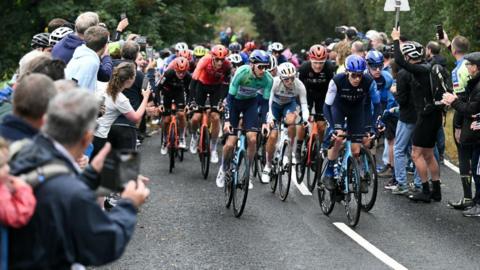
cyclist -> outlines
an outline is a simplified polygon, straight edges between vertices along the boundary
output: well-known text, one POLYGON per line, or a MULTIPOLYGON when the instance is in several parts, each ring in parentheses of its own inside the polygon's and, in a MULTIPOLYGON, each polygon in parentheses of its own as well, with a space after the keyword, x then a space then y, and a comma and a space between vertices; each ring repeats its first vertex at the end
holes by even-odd
MULTIPOLYGON (((317 122, 319 138, 322 142, 326 126, 325 120, 323 116, 323 107, 328 88, 329 83, 334 76, 335 70, 335 66, 331 61, 327 59, 328 55, 327 49, 323 45, 314 44, 309 50, 309 60, 303 63, 299 70, 299 79, 304 83, 307 93, 307 101, 310 113, 314 107, 316 115, 317 115, 315 119, 309 119, 317 122)), ((300 153, 301 148, 305 135, 304 129, 302 127, 297 134, 298 141, 297 142, 297 153, 300 153)))
POLYGON ((191 68, 194 67, 193 57, 191 52, 189 51, 191 50, 182 50, 178 52, 178 56, 175 57, 172 62, 170 62, 165 70, 166 71, 167 71, 173 68, 175 64, 174 62, 175 62, 174 60, 179 57, 182 57, 188 60, 189 64, 189 72, 191 73, 195 70, 191 68))
POLYGON ((274 78, 277 74, 277 70, 278 64, 277 58, 271 54, 269 56, 270 61, 270 65, 268 69, 268 71, 274 78))
POLYGON ((49 44, 52 48, 59 42, 69 34, 74 32, 71 28, 67 27, 61 27, 56 29, 50 34, 49 39, 49 44))
MULTIPOLYGON (((365 135, 365 127, 370 124, 365 122, 365 105, 369 106, 371 101, 374 106, 374 120, 380 115, 380 98, 377 92, 377 85, 373 78, 369 75, 364 73, 366 66, 366 62, 362 57, 355 55, 349 55, 345 61, 345 66, 346 72, 338 74, 330 81, 327 94, 325 99, 324 114, 329 124, 336 130, 333 134, 334 144, 332 148, 328 150, 327 165, 324 178, 322 180, 327 189, 333 190, 336 185, 334 178, 334 166, 344 139, 337 135, 345 135, 344 127, 346 121, 348 131, 352 138, 352 154, 358 158, 360 151, 360 145, 365 135)), ((362 180, 361 187, 363 193, 367 187, 362 180)))
MULTIPOLYGON (((247 138, 248 142, 247 153, 250 164, 252 164, 256 149, 256 133, 251 131, 258 130, 259 124, 259 119, 262 124, 262 131, 268 131, 268 126, 265 124, 268 107, 266 102, 262 108, 262 113, 260 119, 257 114, 257 102, 256 98, 259 90, 262 90, 263 97, 267 99, 270 95, 273 80, 271 75, 266 70, 269 65, 269 56, 264 50, 254 50, 251 54, 249 60, 250 64, 239 67, 230 84, 225 115, 224 132, 227 133, 231 132, 232 127, 238 128, 240 119, 239 119, 241 112, 243 115, 243 126, 247 131, 247 138)), ((222 164, 219 169, 216 181, 217 187, 224 187, 224 182, 225 172, 228 171, 234 148, 236 141, 236 136, 229 136, 223 149, 222 164)), ((253 187, 250 181, 249 188, 253 187)))
POLYGON ((196 66, 201 58, 206 55, 207 51, 208 50, 204 47, 200 45, 194 48, 193 53, 194 65, 196 66))
POLYGON ((240 53, 242 50, 242 45, 237 42, 233 42, 229 44, 228 48, 230 52, 230 54, 240 54, 240 53))
POLYGON ((250 55, 252 51, 256 49, 256 46, 254 41, 248 41, 250 42, 246 42, 244 47, 240 54, 242 58, 244 63, 247 64, 249 63, 249 55, 250 55))
MULTIPOLYGON (((190 86, 191 94, 194 98, 194 102, 200 107, 204 107, 208 93, 210 96, 210 104, 212 108, 209 115, 211 124, 211 139, 210 143, 211 155, 211 163, 218 163, 217 142, 220 129, 220 115, 218 109, 218 104, 223 98, 222 85, 230 76, 231 68, 231 64, 226 58, 228 51, 223 45, 217 45, 212 48, 211 52, 200 60, 192 76, 192 81, 190 86)), ((196 112, 191 119, 191 126, 193 130, 197 130, 199 126, 201 118, 201 113, 196 112)), ((190 150, 194 155, 197 150, 197 135, 194 131, 190 145, 190 150)))
POLYGON ((173 68, 166 71, 160 82, 158 89, 163 94, 156 93, 156 97, 159 97, 160 101, 159 110, 164 114, 163 123, 163 144, 160 152, 165 155, 168 151, 167 147, 166 132, 168 131, 168 127, 170 123, 171 107, 172 101, 174 100, 177 107, 178 127, 180 136, 179 141, 179 148, 186 148, 185 137, 185 131, 186 121, 184 109, 185 107, 185 96, 187 93, 188 87, 191 81, 191 76, 189 72, 189 63, 187 59, 183 57, 178 57, 172 62, 173 68))
MULTIPOLYGON (((305 125, 308 125, 309 113, 306 95, 305 85, 296 77, 296 68, 292 63, 286 62, 278 65, 278 71, 279 77, 275 77, 273 83, 269 101, 269 106, 268 121, 271 127, 273 124, 273 120, 276 120, 280 126, 283 119, 288 127, 288 135, 291 141, 289 149, 287 149, 287 153, 291 153, 292 149, 291 150, 295 138, 296 128, 295 124, 297 116, 297 98, 299 99, 301 108, 302 116, 305 125)), ((266 164, 263 170, 261 179, 263 183, 268 183, 270 180, 271 165, 277 139, 278 133, 276 129, 273 129, 268 138, 266 146, 266 164)))
MULTIPOLYGON (((164 66, 161 70, 162 75, 163 73, 163 72, 167 70, 169 64, 177 57, 181 56, 185 57, 186 56, 185 54, 187 53, 183 52, 184 55, 181 55, 181 52, 184 51, 189 51, 189 48, 187 43, 183 42, 179 42, 175 44, 175 54, 173 54, 164 59, 164 66)), ((185 58, 189 59, 188 58, 188 57, 185 58)))
POLYGON ((238 54, 232 54, 228 56, 227 59, 232 65, 231 74, 233 74, 234 75, 236 71, 239 67, 243 65, 243 61, 240 55, 238 54))
POLYGON ((40 33, 35 35, 34 35, 31 42, 31 48, 42 52, 51 52, 52 47, 49 44, 49 38, 50 34, 48 33, 40 33))
POLYGON ((280 64, 281 64, 288 61, 287 60, 285 56, 281 53, 284 51, 284 47, 282 43, 278 42, 273 42, 269 47, 270 50, 273 56, 275 56, 277 59, 277 63, 280 64))

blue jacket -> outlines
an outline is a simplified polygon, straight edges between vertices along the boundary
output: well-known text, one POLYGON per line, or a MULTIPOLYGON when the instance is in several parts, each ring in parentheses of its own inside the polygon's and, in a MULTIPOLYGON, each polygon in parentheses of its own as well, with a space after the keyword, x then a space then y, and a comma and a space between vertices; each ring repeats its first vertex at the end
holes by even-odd
POLYGON ((17 175, 30 170, 55 159, 62 161, 71 170, 71 174, 60 175, 47 180, 34 189, 34 193, 37 200, 37 205, 32 219, 25 227, 18 229, 9 229, 9 269, 69 269, 74 262, 87 266, 94 265, 102 265, 118 259, 122 254, 134 231, 136 220, 136 209, 130 200, 120 200, 117 206, 109 212, 103 211, 97 203, 95 194, 81 179, 73 164, 59 151, 55 147, 51 140, 42 135, 34 137, 34 143, 19 152, 14 160, 10 161, 11 172, 17 175))
POLYGON ((96 89, 97 74, 99 69, 100 64, 100 60, 96 52, 95 52, 83 44, 76 49, 74 53, 72 58, 68 64, 65 69, 65 78, 76 81, 80 87, 87 89, 93 93, 96 89))
MULTIPOLYGON (((76 48, 86 43, 73 33, 71 33, 61 40, 53 47, 52 52, 52 59, 60 59, 66 63, 64 64, 68 64, 72 58, 76 48)), ((100 67, 98 71, 97 77, 98 81, 107 82, 110 80, 112 74, 113 68, 112 60, 110 56, 106 56, 101 59, 101 63, 100 67)))
POLYGON ((34 137, 38 132, 38 130, 19 117, 15 115, 9 114, 4 117, 2 122, 0 125, 0 136, 12 142, 15 141, 34 137))

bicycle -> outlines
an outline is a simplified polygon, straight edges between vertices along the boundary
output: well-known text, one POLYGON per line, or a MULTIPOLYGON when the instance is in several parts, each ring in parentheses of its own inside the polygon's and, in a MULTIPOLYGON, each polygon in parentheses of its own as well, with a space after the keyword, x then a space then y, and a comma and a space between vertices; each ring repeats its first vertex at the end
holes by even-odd
POLYGON ((292 168, 292 152, 286 153, 290 145, 290 139, 288 135, 288 125, 284 124, 275 124, 275 125, 279 135, 277 139, 275 152, 273 156, 272 163, 272 167, 270 181, 270 185, 272 193, 276 192, 277 184, 279 188, 279 195, 281 200, 285 201, 288 195, 291 182, 292 168), (288 158, 288 163, 284 164, 286 157, 288 158))
MULTIPOLYGON (((320 207, 323 213, 328 216, 332 211, 336 202, 343 202, 348 223, 349 226, 354 227, 358 224, 362 207, 361 202, 360 177, 357 162, 351 151, 351 140, 350 136, 342 135, 337 135, 338 137, 345 138, 346 140, 338 158, 337 157, 335 179, 338 184, 336 189, 332 190, 327 189, 321 180, 318 181, 317 190, 320 207)), ((327 166, 322 166, 321 178, 323 177, 327 166)))
POLYGON ((259 182, 262 183, 261 178, 262 173, 262 169, 265 167, 266 161, 266 148, 267 136, 260 132, 258 132, 257 135, 257 146, 254 158, 254 162, 253 175, 254 177, 258 177, 259 182))
MULTIPOLYGON (((370 150, 366 148, 362 144, 360 151, 359 165, 360 173, 361 180, 367 185, 368 192, 362 192, 362 198, 361 203, 363 211, 369 212, 373 207, 376 201, 377 194, 378 190, 378 177, 375 164, 376 164, 375 160, 370 150)), ((374 139, 374 136, 369 138, 374 139)))
POLYGON ((171 116, 170 122, 168 128, 167 142, 167 146, 169 158, 169 173, 171 173, 175 167, 175 157, 178 157, 180 161, 183 161, 184 153, 184 149, 179 148, 179 140, 178 127, 178 123, 176 115, 177 111, 175 102, 176 101, 172 100, 170 112, 170 118, 171 116))
POLYGON ((321 114, 312 114, 314 120, 311 127, 311 133, 307 128, 306 130, 305 137, 309 139, 303 141, 301 148, 300 155, 298 158, 299 161, 296 165, 296 169, 297 183, 300 184, 302 183, 306 172, 307 184, 307 189, 311 192, 315 189, 318 174, 316 172, 321 170, 321 167, 324 159, 321 154, 322 146, 321 137, 319 133, 319 126, 318 121, 324 121, 321 114))
POLYGON ((228 209, 233 201, 233 208, 234 216, 238 218, 242 215, 247 201, 250 172, 250 167, 247 155, 247 145, 246 130, 234 128, 231 134, 226 134, 225 138, 236 134, 238 139, 235 147, 233 151, 234 155, 231 161, 230 167, 225 176, 224 195, 226 208, 227 207, 228 209))

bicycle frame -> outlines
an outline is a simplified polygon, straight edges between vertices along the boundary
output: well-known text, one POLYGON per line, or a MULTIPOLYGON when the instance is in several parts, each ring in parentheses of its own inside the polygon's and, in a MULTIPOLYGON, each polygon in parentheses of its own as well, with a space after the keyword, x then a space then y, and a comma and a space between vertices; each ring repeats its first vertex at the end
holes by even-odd
POLYGON ((170 117, 171 117, 169 126, 168 130, 167 141, 167 147, 170 148, 178 149, 179 141, 178 131, 177 126, 177 120, 176 113, 177 113, 175 101, 173 99, 171 106, 171 113, 170 117), (170 136, 172 129, 173 129, 175 136, 174 135, 174 140, 172 143, 170 136))
MULTIPOLYGON (((207 108, 206 107, 203 109, 202 116, 200 130, 199 142, 203 142, 203 139, 205 135, 203 131, 204 131, 204 127, 206 127, 208 131, 209 129, 209 112, 207 112, 207 108)), ((198 153, 204 153, 208 152, 208 149, 204 149, 204 147, 202 143, 199 143, 198 145, 199 149, 198 153)), ((205 146, 208 147, 210 146, 205 146)))
MULTIPOLYGON (((245 132, 240 129, 238 130, 237 131, 237 141, 236 146, 234 150, 235 155, 232 161, 235 166, 237 166, 239 157, 242 152, 246 153, 246 136, 245 132)), ((238 182, 238 174, 232 174, 234 175, 233 180, 234 178, 234 186, 236 186, 238 182)))
MULTIPOLYGON (((353 156, 351 149, 351 141, 348 139, 347 139, 344 145, 344 152, 342 158, 341 169, 340 174, 339 174, 342 179, 339 180, 344 180, 344 181, 348 179, 347 174, 348 159, 353 156)), ((349 193, 349 183, 348 183, 344 185, 345 188, 344 193, 347 194, 349 193)))

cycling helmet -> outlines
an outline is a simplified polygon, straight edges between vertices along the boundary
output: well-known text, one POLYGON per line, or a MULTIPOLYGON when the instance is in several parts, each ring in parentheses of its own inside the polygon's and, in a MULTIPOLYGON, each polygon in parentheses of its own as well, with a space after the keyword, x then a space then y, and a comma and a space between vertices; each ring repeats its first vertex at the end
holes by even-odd
POLYGON ((204 47, 202 46, 196 46, 193 51, 193 55, 196 57, 203 57, 206 53, 206 51, 204 47))
POLYGON ((255 50, 256 46, 254 42, 252 41, 245 43, 245 46, 244 46, 247 51, 251 51, 255 50))
POLYGON ((48 33, 41 33, 34 35, 32 39, 31 44, 32 49, 43 48, 49 47, 49 38, 50 34, 48 33))
POLYGON ((186 49, 188 50, 180 50, 178 53, 178 57, 183 57, 187 59, 189 61, 193 60, 192 59, 192 55, 190 51, 191 50, 186 49))
POLYGON ((174 59, 174 62, 173 67, 175 71, 180 72, 185 72, 189 70, 189 61, 184 57, 178 57, 174 59))
POLYGON ((365 71, 366 67, 366 61, 361 57, 357 55, 351 55, 347 57, 345 61, 345 65, 346 71, 351 72, 360 73, 365 71))
POLYGON ((250 55, 249 59, 250 63, 255 64, 261 63, 266 64, 270 64, 270 60, 269 56, 265 51, 261 50, 254 50, 250 55))
POLYGON ((273 53, 274 52, 281 52, 285 49, 284 48, 283 44, 282 44, 278 42, 275 42, 270 45, 270 48, 273 53))
POLYGON ((188 50, 188 46, 187 43, 183 42, 178 42, 177 44, 176 42, 175 49, 177 51, 188 50))
POLYGON ((309 50, 309 56, 310 60, 315 61, 325 61, 327 58, 327 51, 325 47, 321 45, 317 44, 316 44, 312 46, 311 47, 309 50))
POLYGON ((212 48, 211 52, 212 56, 216 58, 223 59, 227 56, 229 52, 228 51, 225 46, 221 45, 216 45, 212 48))
POLYGON ((417 42, 413 41, 408 41, 403 44, 401 50, 403 55, 405 55, 409 57, 414 60, 417 60, 422 58, 424 53, 424 49, 422 45, 417 42))
POLYGON ((55 45, 66 36, 71 33, 73 33, 73 30, 67 27, 62 27, 55 29, 50 35, 49 39, 49 43, 52 47, 55 45))
POLYGON ((367 53, 366 60, 367 64, 372 67, 383 66, 383 62, 384 60, 383 54, 375 50, 372 50, 367 53))
POLYGON ((275 56, 271 55, 269 55, 270 65, 269 69, 267 70, 270 71, 271 71, 275 69, 276 67, 277 69, 278 63, 277 58, 275 56))
POLYGON ((243 65, 243 60, 239 54, 232 54, 228 56, 227 59, 230 62, 235 66, 238 66, 243 65))
POLYGON ((280 77, 294 77, 296 74, 296 70, 295 66, 291 63, 290 62, 286 62, 281 64, 278 66, 278 73, 280 77))
POLYGON ((234 42, 232 43, 228 46, 228 48, 232 53, 237 53, 241 51, 242 50, 242 46, 237 42, 234 42))

